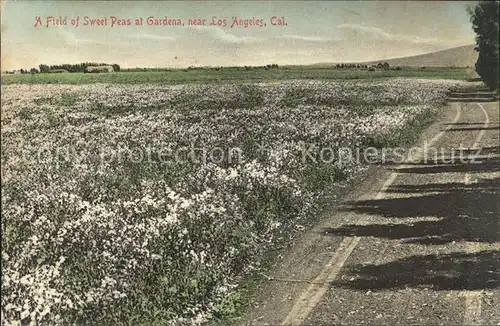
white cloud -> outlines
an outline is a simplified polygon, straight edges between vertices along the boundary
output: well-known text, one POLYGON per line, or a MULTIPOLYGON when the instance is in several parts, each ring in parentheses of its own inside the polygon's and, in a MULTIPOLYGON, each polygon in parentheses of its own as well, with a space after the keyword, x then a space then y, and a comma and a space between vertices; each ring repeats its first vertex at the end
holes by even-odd
POLYGON ((88 44, 105 44, 106 42, 101 41, 93 39, 79 38, 77 38, 74 34, 63 27, 57 27, 56 36, 57 34, 60 39, 62 39, 64 43, 73 45, 88 44))
POLYGON ((262 41, 262 39, 260 38, 248 36, 238 36, 225 31, 219 27, 201 26, 193 26, 189 28, 208 34, 214 38, 224 43, 240 44, 247 43, 253 43, 262 41))
POLYGON ((129 38, 139 39, 144 40, 142 39, 156 40, 171 41, 176 40, 176 36, 160 35, 143 33, 141 34, 127 34, 126 37, 129 38))
POLYGON ((407 42, 415 44, 429 44, 436 45, 450 43, 454 43, 449 41, 436 38, 425 38, 414 35, 391 34, 378 27, 369 26, 357 24, 341 24, 336 27, 342 29, 344 29, 360 33, 383 40, 392 41, 403 42, 407 42))
POLYGON ((293 35, 287 34, 279 37, 280 38, 284 39, 295 40, 313 42, 325 42, 340 41, 340 39, 336 38, 331 38, 319 36, 309 36, 293 35))

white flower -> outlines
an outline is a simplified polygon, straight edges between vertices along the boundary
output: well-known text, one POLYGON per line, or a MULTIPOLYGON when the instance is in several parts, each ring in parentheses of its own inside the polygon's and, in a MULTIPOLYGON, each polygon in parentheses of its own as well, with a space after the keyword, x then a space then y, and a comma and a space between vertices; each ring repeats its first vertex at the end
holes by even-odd
POLYGON ((230 174, 228 175, 228 179, 233 179, 238 177, 238 171, 236 169, 232 168, 230 170, 230 174))
POLYGON ((20 283, 24 285, 31 285, 33 281, 33 277, 29 274, 24 276, 20 279, 20 283))
POLYGON ((28 310, 23 310, 20 315, 21 320, 23 320, 29 316, 30 315, 30 311, 28 310))

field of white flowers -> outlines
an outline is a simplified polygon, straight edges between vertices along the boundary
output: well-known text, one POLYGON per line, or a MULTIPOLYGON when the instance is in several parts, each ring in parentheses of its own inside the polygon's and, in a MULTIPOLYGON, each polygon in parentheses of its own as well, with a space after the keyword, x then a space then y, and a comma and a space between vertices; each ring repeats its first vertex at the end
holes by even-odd
POLYGON ((84 85, 2 85, 1 157, 2 163, 2 318, 5 325, 134 324, 200 323, 217 311, 220 302, 229 295, 251 266, 257 265, 262 252, 273 240, 276 229, 292 226, 314 213, 315 204, 326 184, 354 176, 365 164, 353 160, 333 161, 316 160, 322 148, 362 148, 395 135, 438 109, 445 102, 447 90, 460 84, 456 81, 409 79, 387 79, 370 81, 298 81, 237 85, 185 85, 171 86, 94 84, 84 85), (316 144, 304 161, 304 144, 316 144))

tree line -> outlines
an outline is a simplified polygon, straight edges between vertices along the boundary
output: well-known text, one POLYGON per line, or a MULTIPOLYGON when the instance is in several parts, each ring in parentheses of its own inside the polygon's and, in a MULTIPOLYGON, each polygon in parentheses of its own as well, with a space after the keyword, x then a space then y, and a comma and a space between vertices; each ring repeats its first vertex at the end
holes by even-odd
POLYGON ((335 65, 335 68, 340 69, 361 69, 374 68, 389 69, 390 67, 389 63, 387 62, 380 62, 380 63, 369 66, 366 64, 346 63, 340 63, 335 65))
POLYGON ((341 69, 347 68, 349 69, 356 68, 360 69, 363 68, 367 68, 369 67, 365 64, 360 64, 344 63, 343 63, 336 64, 335 68, 341 69))
POLYGON ((83 62, 85 63, 71 64, 58 64, 54 65, 40 64, 37 69, 34 67, 30 69, 20 69, 21 74, 30 73, 41 73, 60 72, 65 71, 73 73, 80 72, 85 72, 85 69, 90 66, 112 66, 114 71, 120 71, 120 66, 117 64, 98 63, 92 62, 83 62))

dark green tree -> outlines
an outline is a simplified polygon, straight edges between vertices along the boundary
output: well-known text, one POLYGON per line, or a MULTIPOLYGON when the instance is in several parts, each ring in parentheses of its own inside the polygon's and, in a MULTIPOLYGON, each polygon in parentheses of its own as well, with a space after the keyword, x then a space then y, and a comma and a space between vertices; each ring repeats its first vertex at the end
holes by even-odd
POLYGON ((488 87, 493 90, 497 90, 499 86, 499 26, 499 15, 500 1, 481 1, 474 7, 469 7, 469 12, 474 30, 476 34, 476 46, 475 50, 479 53, 475 66, 476 71, 488 87))
POLYGON ((41 73, 45 73, 49 71, 50 69, 50 67, 49 66, 44 64, 40 64, 39 67, 41 73))

